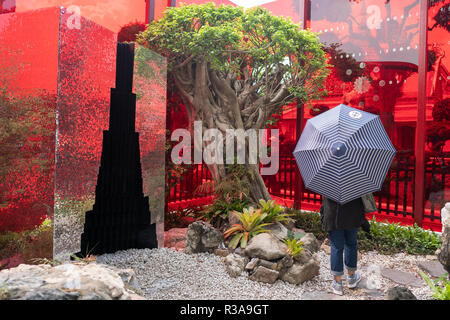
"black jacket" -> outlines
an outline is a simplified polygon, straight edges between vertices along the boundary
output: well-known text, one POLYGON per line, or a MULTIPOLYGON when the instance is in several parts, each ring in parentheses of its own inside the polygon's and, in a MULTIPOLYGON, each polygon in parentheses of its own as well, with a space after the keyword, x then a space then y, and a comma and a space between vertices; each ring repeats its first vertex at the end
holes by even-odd
POLYGON ((323 230, 328 231, 342 229, 352 229, 361 226, 365 220, 364 206, 361 198, 356 199, 345 204, 341 205, 334 201, 330 199, 323 197, 322 206, 320 209, 320 212, 323 230))

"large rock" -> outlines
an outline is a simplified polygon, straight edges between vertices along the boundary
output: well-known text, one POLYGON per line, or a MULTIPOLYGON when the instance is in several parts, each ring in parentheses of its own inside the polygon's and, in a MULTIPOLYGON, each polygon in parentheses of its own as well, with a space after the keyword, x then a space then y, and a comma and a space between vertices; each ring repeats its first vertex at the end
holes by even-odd
POLYGON ((279 222, 275 222, 263 228, 267 230, 274 236, 274 237, 281 241, 286 238, 287 238, 288 234, 288 229, 284 225, 279 222))
POLYGON ((279 274, 279 272, 275 270, 259 265, 261 266, 256 267, 255 271, 249 276, 249 279, 255 281, 272 284, 275 283, 278 278, 279 274))
POLYGON ((186 244, 185 253, 213 252, 215 248, 216 250, 223 242, 223 234, 218 230, 212 226, 208 223, 203 221, 197 221, 189 225, 186 236, 186 244))
POLYGON ((282 222, 282 223, 288 230, 292 230, 296 228, 295 220, 293 219, 289 219, 282 222))
POLYGON ((279 264, 275 262, 261 259, 259 259, 258 266, 262 266, 269 269, 274 270, 280 271, 279 270, 279 264))
POLYGON ((294 264, 294 259, 289 255, 287 255, 281 259, 277 262, 277 270, 283 271, 288 269, 289 268, 294 264))
POLYGON ((302 253, 294 258, 295 261, 301 264, 305 264, 306 263, 312 259, 313 259, 313 255, 309 249, 304 249, 302 253))
POLYGON ((252 258, 250 261, 245 267, 246 270, 251 272, 255 269, 258 264, 260 260, 259 258, 252 258))
POLYGON ((449 273, 449 279, 450 277, 450 202, 447 202, 441 211, 442 231, 442 245, 438 253, 438 259, 443 266, 445 270, 449 273))
POLYGON ((184 249, 186 244, 186 237, 188 228, 173 228, 164 232, 164 245, 165 247, 174 248, 178 250, 184 249))
POLYGON ((231 226, 237 224, 241 224, 241 223, 238 217, 235 213, 234 211, 229 211, 228 216, 228 225, 231 226))
POLYGON ((231 277, 235 278, 239 276, 240 276, 248 262, 248 258, 242 256, 234 253, 232 253, 225 257, 224 262, 228 273, 231 277))
POLYGON ((396 286, 389 289, 388 290, 385 297, 385 300, 418 300, 415 296, 408 288, 400 286, 396 286))
POLYGON ((294 263, 289 269, 280 276, 281 280, 297 285, 302 283, 311 279, 319 274, 320 266, 318 262, 314 259, 310 259, 307 263, 303 264, 298 263, 294 263))
POLYGON ((252 238, 249 242, 245 250, 246 255, 252 258, 258 258, 266 260, 276 260, 282 258, 287 255, 287 246, 272 235, 268 233, 261 233, 252 238))
POLYGON ((105 265, 95 263, 85 264, 80 263, 74 264, 69 263, 53 267, 49 265, 28 265, 22 264, 15 268, 4 270, 0 272, 0 288, 2 288, 0 295, 0 299, 11 300, 141 300, 145 299, 135 293, 136 284, 133 270, 121 270, 105 265))
POLYGON ((311 233, 306 233, 306 235, 301 238, 300 239, 301 242, 303 242, 303 247, 307 249, 312 253, 314 253, 318 251, 320 247, 320 244, 316 237, 311 233))

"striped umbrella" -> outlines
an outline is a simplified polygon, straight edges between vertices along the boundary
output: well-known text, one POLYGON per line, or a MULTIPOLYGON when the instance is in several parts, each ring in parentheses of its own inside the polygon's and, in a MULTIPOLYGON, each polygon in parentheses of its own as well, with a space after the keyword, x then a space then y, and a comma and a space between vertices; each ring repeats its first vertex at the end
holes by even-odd
POLYGON ((334 108, 308 120, 293 153, 300 171, 306 188, 322 195, 339 203, 344 204, 363 195, 380 190, 396 151, 380 120, 379 116, 369 113, 342 104, 334 108))

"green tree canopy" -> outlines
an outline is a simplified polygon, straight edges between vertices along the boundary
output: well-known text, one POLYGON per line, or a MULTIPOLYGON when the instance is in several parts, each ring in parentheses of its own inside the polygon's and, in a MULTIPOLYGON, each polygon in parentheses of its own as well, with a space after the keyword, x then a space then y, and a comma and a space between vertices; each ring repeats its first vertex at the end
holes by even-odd
MULTIPOLYGON (((328 72, 326 56, 316 34, 303 29, 287 18, 275 16, 260 7, 245 10, 239 7, 221 5, 217 7, 212 3, 201 5, 191 5, 168 9, 160 20, 151 22, 146 30, 137 37, 138 42, 168 58, 168 79, 173 82, 177 91, 187 108, 191 121, 198 119, 202 121, 205 128, 217 128, 225 133, 225 129, 260 129, 265 127, 268 119, 275 113, 279 112, 282 107, 295 100, 305 103, 309 100, 319 98, 324 92, 324 82, 328 72)), ((249 166, 253 172, 249 178, 255 182, 252 194, 254 199, 270 198, 259 172, 258 165, 249 166)), ((225 173, 224 167, 209 168, 217 182, 225 173)))

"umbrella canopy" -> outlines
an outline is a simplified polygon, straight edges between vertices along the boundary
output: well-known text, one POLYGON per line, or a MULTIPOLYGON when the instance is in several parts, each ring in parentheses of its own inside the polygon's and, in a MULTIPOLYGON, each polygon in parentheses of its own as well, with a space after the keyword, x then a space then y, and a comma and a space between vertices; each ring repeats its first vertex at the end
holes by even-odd
POLYGON ((380 120, 379 116, 369 113, 342 104, 334 108, 308 120, 293 153, 303 179, 306 188, 320 194, 341 204, 345 204, 366 194, 380 190, 396 151, 380 120))

